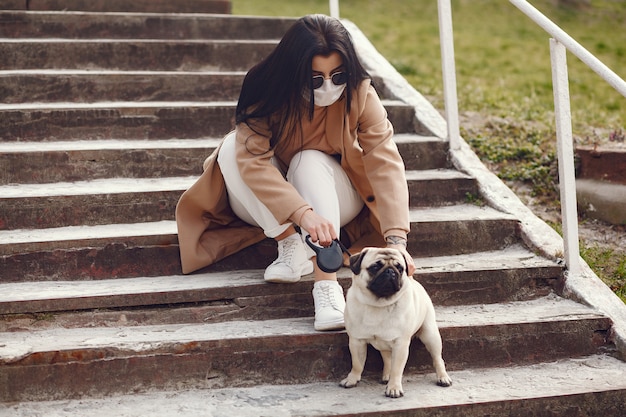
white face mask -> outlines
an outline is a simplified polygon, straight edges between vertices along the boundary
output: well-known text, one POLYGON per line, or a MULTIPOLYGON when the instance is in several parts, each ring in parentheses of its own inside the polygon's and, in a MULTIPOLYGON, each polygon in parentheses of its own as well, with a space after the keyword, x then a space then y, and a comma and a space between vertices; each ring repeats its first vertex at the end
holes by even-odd
POLYGON ((316 106, 325 107, 331 105, 339 99, 343 92, 347 84, 335 85, 331 79, 325 79, 321 87, 314 90, 314 103, 316 106))

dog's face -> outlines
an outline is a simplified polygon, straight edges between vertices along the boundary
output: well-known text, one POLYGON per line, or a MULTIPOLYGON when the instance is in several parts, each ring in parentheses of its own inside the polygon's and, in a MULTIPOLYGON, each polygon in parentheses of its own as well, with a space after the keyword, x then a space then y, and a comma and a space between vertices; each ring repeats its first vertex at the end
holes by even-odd
POLYGON ((353 284, 372 293, 377 299, 387 299, 398 293, 403 287, 406 276, 407 265, 404 257, 399 250, 390 248, 365 248, 361 252, 350 257, 350 267, 354 275, 353 284))

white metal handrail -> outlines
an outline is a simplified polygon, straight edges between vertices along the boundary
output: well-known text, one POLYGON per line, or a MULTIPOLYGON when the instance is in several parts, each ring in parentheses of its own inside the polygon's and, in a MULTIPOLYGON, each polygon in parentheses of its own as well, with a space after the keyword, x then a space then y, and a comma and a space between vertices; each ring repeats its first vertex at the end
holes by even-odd
POLYGON ((570 274, 577 274, 581 272, 577 208, 572 127, 569 91, 568 72, 565 47, 555 39, 550 39, 550 47, 553 87, 553 92, 555 107, 555 121, 557 141, 557 152, 562 223, 565 262, 570 274))
POLYGON ((330 16, 333 17, 338 18, 340 17, 339 12, 339 1, 337 0, 329 0, 330 16))
POLYGON ((438 12, 440 39, 444 99, 444 108, 446 119, 449 144, 451 149, 456 150, 460 149, 460 136, 458 104, 455 62, 454 52, 453 31, 451 4, 450 0, 438 0, 438 12))

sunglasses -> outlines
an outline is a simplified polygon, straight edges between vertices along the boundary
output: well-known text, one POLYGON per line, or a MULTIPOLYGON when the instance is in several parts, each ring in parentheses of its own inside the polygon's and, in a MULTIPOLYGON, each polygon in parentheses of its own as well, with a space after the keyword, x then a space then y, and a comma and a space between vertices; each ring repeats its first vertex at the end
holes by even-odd
MULTIPOLYGON (((343 72, 337 72, 332 74, 330 78, 334 85, 341 85, 347 83, 347 79, 348 77, 347 73, 343 72)), ((312 85, 313 89, 318 89, 323 85, 325 78, 321 75, 317 75, 312 77, 312 85)))

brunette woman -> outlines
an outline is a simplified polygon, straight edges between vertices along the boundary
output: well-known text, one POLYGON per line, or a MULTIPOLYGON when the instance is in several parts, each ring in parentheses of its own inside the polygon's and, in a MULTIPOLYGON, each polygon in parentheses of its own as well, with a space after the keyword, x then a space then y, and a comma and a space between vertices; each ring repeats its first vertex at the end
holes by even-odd
POLYGON ((406 241, 409 230, 408 193, 403 161, 393 140, 393 128, 367 73, 360 63, 348 32, 339 20, 323 15, 309 15, 300 19, 290 28, 272 53, 248 72, 243 83, 236 111, 236 127, 205 162, 203 175, 180 199, 176 212, 183 273, 189 273, 213 263, 267 237, 277 240, 278 258, 265 269, 264 278, 267 282, 286 283, 297 282, 304 275, 314 273, 315 330, 330 330, 343 328, 344 295, 335 272, 324 272, 317 265, 314 252, 303 243, 303 236, 310 235, 311 241, 325 248, 339 237, 356 251, 366 245, 394 247, 401 250, 408 261, 410 275, 414 270, 413 260, 406 250, 406 241))

